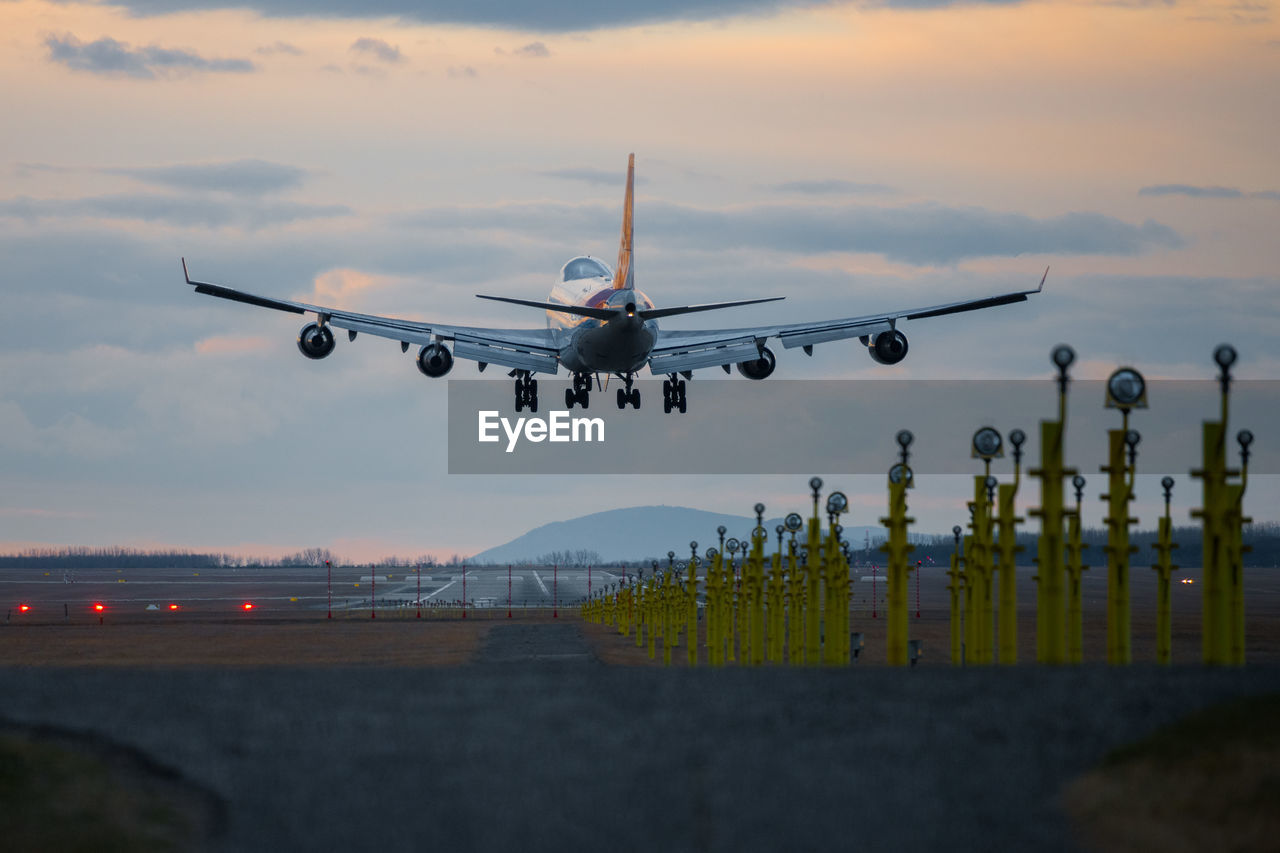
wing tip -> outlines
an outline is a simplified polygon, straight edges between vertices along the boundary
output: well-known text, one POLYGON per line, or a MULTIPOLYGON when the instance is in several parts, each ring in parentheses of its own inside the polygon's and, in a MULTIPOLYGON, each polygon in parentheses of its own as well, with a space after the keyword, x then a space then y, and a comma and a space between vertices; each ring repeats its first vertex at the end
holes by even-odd
POLYGON ((1042 292, 1050 267, 1047 265, 1041 281, 1038 286, 1036 290, 1037 293, 1042 292))

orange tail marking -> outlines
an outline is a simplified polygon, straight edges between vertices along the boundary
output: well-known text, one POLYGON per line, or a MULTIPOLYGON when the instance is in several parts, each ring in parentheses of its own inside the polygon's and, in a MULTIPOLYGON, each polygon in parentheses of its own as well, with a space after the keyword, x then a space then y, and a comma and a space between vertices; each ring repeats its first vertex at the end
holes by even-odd
POLYGON ((622 225, 618 258, 612 288, 616 290, 622 289, 632 286, 632 278, 631 267, 632 256, 634 163, 634 152, 629 156, 622 225))

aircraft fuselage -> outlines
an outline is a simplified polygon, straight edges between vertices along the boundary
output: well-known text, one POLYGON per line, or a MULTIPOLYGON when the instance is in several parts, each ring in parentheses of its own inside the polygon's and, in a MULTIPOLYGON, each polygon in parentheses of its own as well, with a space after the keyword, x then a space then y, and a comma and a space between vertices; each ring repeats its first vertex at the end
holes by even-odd
MULTIPOLYGON (((656 320, 643 321, 638 316, 621 313, 616 319, 604 320, 547 310, 548 328, 564 330, 567 342, 560 352, 560 361, 568 370, 579 373, 605 372, 626 374, 638 372, 645 364, 657 338, 658 324, 656 320)), ((602 262, 593 259, 577 258, 567 263, 549 295, 549 302, 597 308, 618 308, 624 313, 629 305, 633 311, 654 308, 653 302, 643 292, 632 288, 612 289, 611 272, 602 262), (568 277, 584 268, 598 270, 599 274, 576 279, 568 277)))

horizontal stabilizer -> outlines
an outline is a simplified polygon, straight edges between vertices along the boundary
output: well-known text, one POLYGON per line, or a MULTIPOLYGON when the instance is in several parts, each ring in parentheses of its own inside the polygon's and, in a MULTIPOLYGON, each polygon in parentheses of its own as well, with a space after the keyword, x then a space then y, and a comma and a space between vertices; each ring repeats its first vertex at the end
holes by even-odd
POLYGON ((613 308, 603 308, 568 305, 553 303, 477 294, 477 298, 520 305, 605 320, 609 320, 618 316, 620 310, 613 308))
POLYGON ((637 314, 643 319, 654 319, 671 316, 746 305, 783 300, 786 297, 770 297, 766 298, 703 304, 697 305, 650 309, 638 311, 637 314))

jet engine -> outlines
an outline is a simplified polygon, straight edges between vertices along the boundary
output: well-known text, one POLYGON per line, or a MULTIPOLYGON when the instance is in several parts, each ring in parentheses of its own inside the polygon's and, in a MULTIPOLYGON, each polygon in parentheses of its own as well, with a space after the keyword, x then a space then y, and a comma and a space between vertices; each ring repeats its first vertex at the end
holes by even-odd
POLYGON ((453 365, 453 357, 447 346, 439 342, 433 342, 422 346, 416 359, 418 368, 422 374, 434 378, 439 378, 449 373, 453 365))
POLYGON ((758 359, 741 362, 737 364, 737 369, 742 376, 754 380, 762 380, 771 375, 775 368, 776 364, 775 356, 769 348, 760 346, 758 359))
POLYGON ((902 332, 895 330, 881 332, 869 345, 869 354, 874 361, 881 364, 891 365, 899 363, 906 357, 908 350, 908 341, 902 332))
POLYGON ((312 323, 303 327, 298 336, 297 345, 301 353, 308 358, 318 360, 326 357, 332 353, 335 347, 335 339, 333 334, 327 326, 322 326, 316 323, 312 323))

